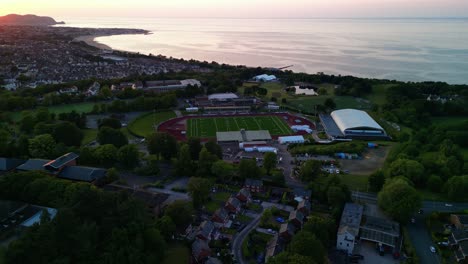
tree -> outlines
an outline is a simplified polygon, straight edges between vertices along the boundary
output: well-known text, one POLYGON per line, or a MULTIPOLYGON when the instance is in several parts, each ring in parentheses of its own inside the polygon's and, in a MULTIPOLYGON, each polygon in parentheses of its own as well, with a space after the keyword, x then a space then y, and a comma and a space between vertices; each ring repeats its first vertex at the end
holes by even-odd
POLYGON ((102 145, 111 144, 118 148, 119 148, 127 144, 128 144, 128 140, 126 136, 122 131, 105 126, 101 128, 100 128, 97 135, 97 141, 102 145))
POLYGON ((436 192, 440 192, 442 188, 444 183, 440 177, 436 175, 431 175, 428 180, 427 182, 427 186, 431 191, 436 192))
POLYGON ((324 107, 327 109, 332 110, 336 108, 336 105, 333 99, 331 98, 327 98, 324 103, 324 107))
POLYGON ((152 133, 147 139, 147 145, 148 151, 152 154, 157 155, 158 157, 162 156, 164 159, 169 160, 173 157, 175 157, 177 153, 177 142, 175 138, 171 135, 167 133, 152 133))
POLYGON ((118 169, 112 168, 111 168, 107 170, 106 177, 106 181, 107 183, 111 183, 119 179, 119 174, 117 170, 118 169))
POLYGON ((208 151, 209 152, 215 155, 220 159, 224 158, 223 157, 222 148, 216 142, 211 140, 211 141, 206 142, 204 146, 208 151))
POLYGON ((203 147, 199 155, 198 167, 197 170, 196 175, 200 177, 208 177, 212 175, 211 169, 213 164, 217 159, 217 156, 216 156, 208 151, 205 147, 203 147))
POLYGON ((406 159, 397 159, 396 161, 392 162, 390 166, 388 171, 389 177, 402 176, 406 177, 412 181, 412 182, 418 186, 422 186, 424 183, 424 168, 418 161, 406 159))
POLYGON ((180 148, 180 149, 178 158, 176 164, 175 164, 177 176, 185 176, 185 177, 189 176, 193 176, 195 173, 194 168, 194 164, 191 158, 191 154, 190 152, 189 145, 185 144, 180 148))
POLYGON ((291 253, 296 253, 300 255, 307 256, 311 257, 315 262, 319 263, 323 263, 326 255, 326 251, 324 247, 314 234, 307 231, 300 231, 295 235, 291 241, 289 248, 291 253))
POLYGON ((192 221, 192 215, 194 212, 193 206, 190 202, 179 200, 177 200, 167 206, 164 212, 164 215, 169 216, 179 230, 184 230, 192 221))
POLYGON ((195 208, 199 208, 208 200, 210 193, 212 185, 211 181, 205 178, 193 177, 189 180, 187 188, 188 193, 191 197, 195 208))
POLYGON ((54 157, 55 153, 56 143, 53 137, 49 134, 44 134, 35 137, 31 139, 29 139, 29 151, 30 155, 34 158, 38 158, 49 159, 54 157))
POLYGON ((273 214, 272 210, 268 209, 265 209, 263 213, 260 220, 260 225, 262 226, 266 226, 269 222, 273 216, 273 214))
POLYGON ((162 235, 168 240, 172 238, 176 231, 176 226, 172 219, 172 218, 167 215, 165 215, 156 220, 156 224, 155 224, 158 229, 161 230, 162 235))
POLYGON ((321 162, 316 160, 308 160, 301 166, 299 176, 301 180, 305 182, 310 181, 311 181, 317 177, 321 174, 321 162))
POLYGON ((370 175, 368 179, 368 184, 371 191, 378 192, 381 190, 385 182, 385 176, 382 170, 378 170, 370 175))
POLYGON ((110 144, 105 144, 107 145, 101 145, 94 150, 94 156, 96 160, 98 165, 106 167, 110 167, 114 166, 117 161, 117 156, 118 150, 114 145, 110 144))
POLYGON ((202 148, 201 142, 199 138, 190 137, 187 142, 187 144, 188 144, 191 157, 192 160, 198 160, 199 158, 199 154, 202 148))
POLYGON ((311 257, 289 252, 284 251, 279 254, 275 256, 268 259, 268 264, 286 264, 284 263, 293 264, 312 264, 323 263, 321 262, 315 262, 311 257))
POLYGON ((335 235, 335 221, 331 218, 327 218, 316 216, 309 216, 307 221, 304 225, 302 229, 309 232, 315 234, 318 240, 322 242, 325 247, 329 247, 335 235))
POLYGON ((242 159, 239 164, 239 176, 241 179, 254 178, 259 178, 261 177, 259 168, 257 165, 256 160, 252 159, 242 159))
POLYGON ((133 144, 128 144, 130 145, 125 145, 121 147, 118 151, 117 155, 117 159, 119 162, 124 168, 131 169, 135 168, 139 163, 139 152, 137 146, 133 144))
POLYGON ((421 199, 416 190, 411 186, 404 180, 400 178, 395 178, 390 180, 385 184, 381 190, 378 195, 378 203, 379 207, 383 209, 386 213, 396 220, 402 223, 408 221, 411 217, 415 210, 421 206, 421 199))
POLYGON ((115 118, 105 118, 98 121, 98 127, 100 128, 104 126, 106 126, 115 129, 120 129, 122 127, 121 124, 120 120, 119 120, 115 118))
POLYGON ((8 146, 11 140, 11 136, 9 132, 3 129, 0 129, 0 156, 7 156, 8 146))
POLYGON ((263 166, 266 170, 268 175, 269 175, 271 170, 275 168, 277 163, 277 157, 276 153, 270 152, 268 152, 264 154, 264 157, 263 166))
POLYGON ((217 160, 219 161, 214 162, 211 168, 211 170, 212 174, 216 176, 219 180, 223 182, 230 182, 234 174, 234 169, 233 165, 222 160, 217 160))
POLYGON ((52 135, 56 141, 56 142, 60 143, 64 143, 67 146, 80 146, 84 136, 82 131, 74 124, 70 122, 66 121, 62 122, 60 122, 54 126, 53 133, 52 135))
POLYGON ((464 176, 454 176, 449 179, 446 184, 445 189, 446 187, 447 197, 450 199, 456 201, 464 201, 468 200, 468 176, 466 175, 464 176))
POLYGON ((321 95, 328 95, 328 92, 326 88, 322 87, 318 89, 318 94, 321 95))
POLYGON ((340 207, 346 200, 346 194, 345 194, 340 186, 330 186, 327 191, 327 200, 329 204, 336 207, 338 206, 340 207))
POLYGON ((30 114, 28 114, 22 118, 20 122, 20 130, 23 132, 28 133, 32 132, 36 123, 34 116, 30 114))

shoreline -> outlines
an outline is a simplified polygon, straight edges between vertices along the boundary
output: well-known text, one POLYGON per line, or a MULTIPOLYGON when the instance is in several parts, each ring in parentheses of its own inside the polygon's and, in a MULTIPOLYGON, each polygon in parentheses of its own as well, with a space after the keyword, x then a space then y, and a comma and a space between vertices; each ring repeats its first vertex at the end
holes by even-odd
POLYGON ((81 42, 85 42, 88 45, 103 50, 113 51, 115 49, 113 49, 109 46, 98 42, 96 39, 96 38, 100 37, 111 36, 113 35, 96 34, 92 34, 94 35, 88 35, 76 37, 73 41, 81 42))

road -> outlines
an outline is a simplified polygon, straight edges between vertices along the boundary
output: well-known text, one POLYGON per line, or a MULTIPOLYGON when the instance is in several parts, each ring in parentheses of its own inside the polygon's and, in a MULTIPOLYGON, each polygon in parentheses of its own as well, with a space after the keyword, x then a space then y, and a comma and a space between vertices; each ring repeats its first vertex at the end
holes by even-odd
MULTIPOLYGON (((453 203, 430 201, 423 201, 421 209, 423 210, 423 214, 415 214, 415 223, 411 223, 407 225, 409 236, 416 251, 420 259, 420 263, 429 264, 437 264, 441 263, 440 256, 437 254, 430 252, 430 246, 434 246, 434 243, 431 238, 429 230, 426 229, 425 220, 433 211, 444 212, 455 212, 464 210, 468 207, 468 203, 453 203)), ((377 203, 377 196, 371 193, 357 192, 352 192, 352 199, 363 201, 370 203, 377 203)))
POLYGON ((258 214, 258 216, 243 229, 240 233, 236 234, 233 240, 232 246, 232 250, 236 260, 241 264, 247 264, 243 257, 242 250, 242 244, 245 239, 250 232, 251 230, 255 229, 258 224, 259 224, 262 214, 258 214))

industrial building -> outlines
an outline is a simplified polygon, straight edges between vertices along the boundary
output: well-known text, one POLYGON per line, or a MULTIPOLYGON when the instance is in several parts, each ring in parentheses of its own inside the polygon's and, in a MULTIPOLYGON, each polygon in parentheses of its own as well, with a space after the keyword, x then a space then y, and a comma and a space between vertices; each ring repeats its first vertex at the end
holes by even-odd
POLYGON ((291 144, 295 143, 297 144, 301 144, 305 142, 305 140, 303 136, 299 135, 300 136, 290 136, 278 137, 278 142, 281 144, 291 144))
POLYGON ((388 139, 388 136, 383 128, 371 117, 364 111, 352 109, 344 109, 333 111, 330 115, 322 114, 319 116, 326 133, 332 138, 344 138, 377 139, 388 139))

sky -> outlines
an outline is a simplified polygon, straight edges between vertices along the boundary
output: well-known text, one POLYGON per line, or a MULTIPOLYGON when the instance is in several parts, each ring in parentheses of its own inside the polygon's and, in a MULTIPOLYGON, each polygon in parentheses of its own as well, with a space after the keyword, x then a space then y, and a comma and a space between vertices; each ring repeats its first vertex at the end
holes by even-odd
POLYGON ((334 18, 373 17, 468 17, 468 0, 0 0, 0 16, 13 13, 20 14, 34 14, 64 18, 69 17, 189 17, 212 18, 334 18))

